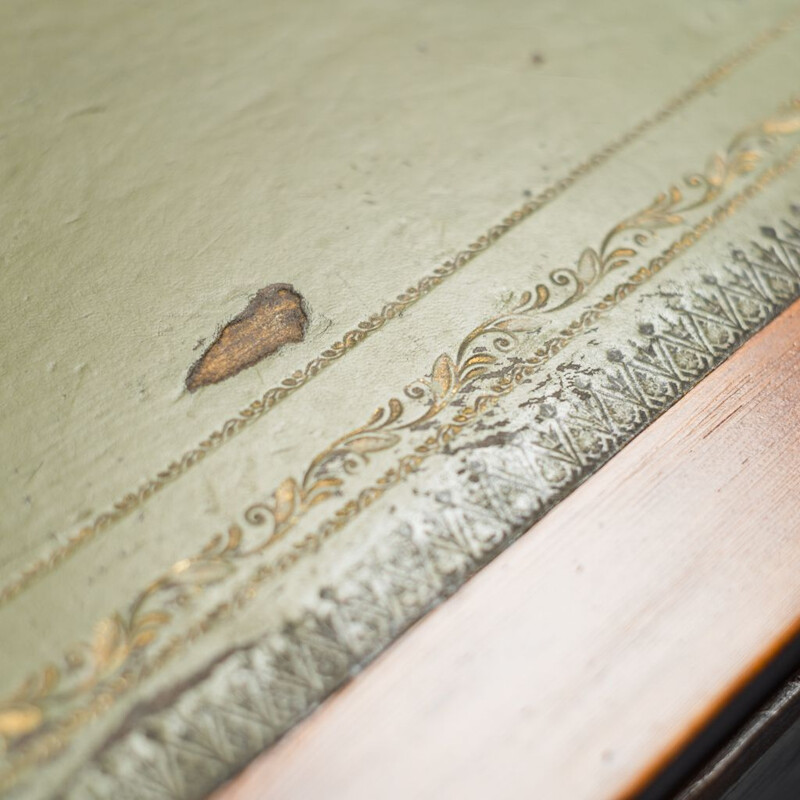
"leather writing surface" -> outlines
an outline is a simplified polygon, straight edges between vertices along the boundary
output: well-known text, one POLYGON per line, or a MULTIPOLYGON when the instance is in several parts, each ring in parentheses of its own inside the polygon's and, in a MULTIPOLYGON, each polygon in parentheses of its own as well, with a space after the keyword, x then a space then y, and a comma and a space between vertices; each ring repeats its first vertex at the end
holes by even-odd
POLYGON ((56 2, 3 7, 4 227, 2 479, 3 529, 0 544, 0 640, 8 643, 0 677, 4 785, 35 798, 70 777, 77 796, 158 758, 142 724, 179 743, 191 737, 181 722, 234 691, 224 678, 242 668, 281 710, 238 731, 242 743, 207 772, 177 768, 190 793, 202 793, 278 735, 429 607, 446 595, 797 295, 796 179, 800 126, 795 71, 797 36, 791 3, 646 6, 632 3, 467 4, 260 4, 170 6, 56 2), (308 325, 260 360, 190 393, 186 374, 260 289, 288 284, 301 298, 308 325), (102 760, 89 761, 114 734, 131 729, 102 760), (175 712, 174 688, 198 684, 180 700, 193 711, 175 712))

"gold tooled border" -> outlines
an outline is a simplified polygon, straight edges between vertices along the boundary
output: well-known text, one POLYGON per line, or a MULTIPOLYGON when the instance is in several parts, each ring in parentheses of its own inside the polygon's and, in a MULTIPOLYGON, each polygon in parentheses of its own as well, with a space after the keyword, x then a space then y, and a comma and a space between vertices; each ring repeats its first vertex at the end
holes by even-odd
MULTIPOLYGON (((537 522, 550 508, 601 466, 749 338, 789 306, 800 294, 800 228, 784 219, 784 239, 775 227, 762 227, 749 252, 731 250, 732 267, 715 260, 712 272, 703 267, 681 299, 660 297, 667 316, 656 323, 641 323, 633 336, 609 340, 605 366, 582 374, 579 368, 566 379, 552 375, 554 385, 534 388, 524 406, 536 408, 532 420, 507 443, 493 444, 474 462, 469 455, 434 478, 423 519, 401 515, 343 575, 344 591, 331 587, 300 607, 292 618, 227 657, 212 677, 200 680, 163 708, 133 723, 120 740, 112 739, 71 777, 64 797, 78 800, 87 795, 137 800, 154 785, 160 798, 163 785, 180 786, 181 798, 202 797, 278 739, 441 600, 448 596, 537 522), (349 628, 361 617, 360 611, 368 614, 366 637, 349 628), (494 483, 512 491, 501 503, 487 485, 494 483), (269 701, 287 695, 292 697, 289 705, 269 701)), ((650 311, 650 320, 658 317, 658 307, 650 311)), ((789 209, 800 217, 800 205, 789 209)))
POLYGON ((499 399, 515 390, 524 376, 532 374, 545 361, 557 353, 576 335, 587 330, 622 301, 746 205, 748 201, 762 193, 768 186, 800 163, 800 144, 783 159, 768 169, 755 181, 720 206, 673 242, 663 253, 655 257, 588 309, 571 325, 545 344, 548 358, 535 357, 527 362, 510 364, 504 371, 494 394, 481 396, 477 402, 460 410, 455 421, 442 425, 435 445, 426 444, 412 455, 413 464, 408 470, 396 469, 390 470, 391 477, 383 476, 360 493, 356 501, 349 503, 319 525, 315 533, 305 537, 288 553, 256 570, 246 583, 229 600, 219 604, 194 625, 184 637, 174 637, 157 656, 152 671, 156 671, 185 645, 211 630, 230 616, 231 612, 242 607, 255 598, 259 585, 287 571, 304 556, 318 551, 322 544, 392 487, 400 483, 408 472, 416 470, 427 458, 440 452, 479 416, 499 399))
MULTIPOLYGON (((118 697, 126 693, 166 664, 186 646, 214 628, 255 597, 259 587, 266 579, 291 566, 305 553, 315 551, 321 542, 307 542, 302 552, 296 551, 272 565, 266 565, 255 572, 249 581, 228 601, 223 602, 181 636, 174 636, 150 664, 139 664, 124 671, 118 670, 122 665, 113 664, 112 673, 86 705, 69 713, 42 737, 35 736, 12 762, 9 769, 0 775, 0 788, 7 788, 14 784, 25 770, 49 759, 65 747, 78 730, 110 708, 118 697)), ((740 210, 751 198, 760 194, 775 180, 795 166, 800 159, 800 146, 795 146, 788 155, 763 172, 756 180, 732 197, 678 238, 661 255, 656 257, 580 315, 578 327, 591 323, 615 306, 722 223, 740 210)), ((520 385, 515 376, 520 365, 513 362, 505 369, 510 379, 500 391, 504 395, 520 385)), ((45 693, 54 687, 43 688, 50 682, 45 671, 40 680, 29 682, 30 686, 42 687, 45 693)), ((466 426, 449 425, 448 442, 466 426)), ((111 629, 104 626, 101 641, 111 629)), ((364 507, 375 500, 371 493, 364 507)), ((540 363, 536 361, 529 366, 535 369, 540 363)), ((36 702, 28 697, 28 706, 36 702)), ((109 617, 111 628, 116 623, 109 617)), ((148 633, 146 627, 139 633, 148 633)), ((112 648, 108 655, 115 656, 112 648)))
POLYGON ((610 158, 654 128, 668 120, 697 96, 719 84, 733 72, 793 28, 800 19, 799 9, 791 13, 780 23, 762 32, 732 56, 711 69, 651 116, 644 119, 617 139, 589 157, 477 239, 375 313, 364 320, 315 358, 257 399, 155 476, 124 496, 56 548, 25 567, 0 590, 0 607, 18 596, 38 579, 51 572, 83 546, 143 505, 152 496, 173 482, 235 435, 263 416, 279 402, 305 385, 319 373, 428 294, 523 221, 552 202, 580 179, 606 163, 610 158))

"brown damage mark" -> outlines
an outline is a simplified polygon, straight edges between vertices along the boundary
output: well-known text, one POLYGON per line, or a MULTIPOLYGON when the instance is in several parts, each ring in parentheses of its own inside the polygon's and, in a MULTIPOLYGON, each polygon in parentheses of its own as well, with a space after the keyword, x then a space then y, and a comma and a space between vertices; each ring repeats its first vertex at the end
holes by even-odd
POLYGON ((303 306, 303 297, 289 284, 271 284, 257 292, 243 312, 229 322, 190 370, 186 379, 186 388, 192 392, 203 386, 220 382, 257 363, 289 343, 299 342, 304 338, 308 318, 303 306))

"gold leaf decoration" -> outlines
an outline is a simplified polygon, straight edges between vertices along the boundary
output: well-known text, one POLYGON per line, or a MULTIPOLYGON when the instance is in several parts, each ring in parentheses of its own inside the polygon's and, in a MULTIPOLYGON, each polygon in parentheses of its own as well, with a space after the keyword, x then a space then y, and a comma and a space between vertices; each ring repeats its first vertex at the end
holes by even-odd
POLYGON ((763 128, 764 132, 770 135, 786 135, 800 131, 800 114, 794 114, 796 115, 784 118, 777 118, 769 120, 764 124, 763 128))
POLYGON ((441 397, 448 395, 457 381, 457 368, 449 354, 443 353, 436 359, 432 372, 432 385, 437 388, 437 394, 441 397))
POLYGON ((183 585, 188 586, 202 587, 219 582, 233 572, 233 566, 228 560, 220 559, 200 559, 195 561, 184 562, 178 570, 173 569, 171 586, 183 585))
POLYGON ((111 672, 121 665, 128 655, 129 651, 125 626, 120 614, 117 613, 98 622, 95 626, 91 649, 93 659, 98 671, 102 673, 111 672))
POLYGON ((364 435, 348 441, 347 448, 352 452, 362 456, 389 448, 399 442, 399 438, 396 434, 386 433, 377 433, 369 435, 364 435))
MULTIPOLYGON (((551 311, 562 308, 574 302, 611 271, 627 266, 638 253, 637 248, 643 245, 658 231, 684 224, 689 213, 708 206, 719 198, 736 178, 752 172, 781 138, 800 131, 800 100, 794 99, 776 115, 738 133, 730 142, 724 152, 715 153, 709 158, 704 171, 684 177, 683 186, 674 185, 657 195, 652 203, 622 221, 609 230, 598 248, 585 248, 573 266, 553 270, 549 277, 553 286, 568 290, 558 303, 549 307, 551 311), (631 241, 614 246, 626 234, 630 235, 631 241)), ((550 298, 549 290, 542 283, 536 288, 548 302, 550 298)))
MULTIPOLYGON (((117 612, 98 622, 88 643, 72 647, 64 671, 50 665, 24 683, 23 688, 0 708, 0 735, 18 738, 39 729, 50 713, 92 689, 108 685, 109 678, 130 667, 159 640, 159 632, 172 618, 167 608, 191 599, 197 591, 220 582, 236 572, 241 561, 260 553, 294 529, 312 507, 340 494, 347 476, 372 455, 393 447, 401 441, 400 431, 430 422, 454 401, 471 381, 477 381, 504 368, 504 374, 480 385, 467 406, 459 406, 449 423, 441 425, 387 474, 396 482, 419 466, 424 458, 495 404, 499 395, 512 389, 528 365, 510 368, 500 359, 524 336, 536 337, 541 323, 537 313, 547 308, 555 295, 543 284, 533 293, 525 291, 511 311, 493 317, 472 330, 459 345, 455 357, 441 353, 424 379, 406 388, 406 396, 424 405, 415 415, 396 397, 372 414, 367 424, 347 433, 328 446, 313 459, 301 479, 286 477, 266 500, 245 510, 243 526, 231 525, 226 538, 216 534, 195 556, 180 560, 139 594, 124 614, 117 612), (81 647, 91 658, 91 674, 71 669, 72 663, 82 666, 81 647), (244 546, 242 526, 254 540, 244 546)), ((658 196, 652 205, 614 226, 598 249, 584 247, 574 269, 557 271, 551 275, 553 285, 571 290, 559 308, 576 300, 575 286, 582 294, 609 272, 636 258, 643 236, 662 226, 677 224, 691 211, 710 205, 732 178, 762 162, 763 152, 750 146, 747 137, 740 137, 723 159, 712 158, 706 173, 685 179, 686 189, 699 195, 688 201, 677 186, 658 196), (565 275, 564 280, 552 278, 554 274, 565 275)), ((389 480, 379 487, 370 487, 336 511, 337 524, 351 518, 381 494, 389 480)), ((538 352, 535 358, 543 359, 563 345, 566 334, 538 352)), ((800 130, 800 124, 778 122, 771 130, 800 130)), ((692 241, 688 230, 678 242, 692 241)), ((759 135, 766 132, 767 124, 758 128, 759 135)), ((569 330, 582 324, 573 320, 569 330)))
POLYGON ((0 736, 8 739, 21 737, 35 730, 43 723, 43 712, 39 707, 29 704, 19 704, 0 709, 0 736))
POLYGON ((297 504, 297 499, 299 492, 297 484, 294 478, 289 477, 282 482, 274 493, 274 504, 273 514, 276 524, 279 525, 286 523, 291 517, 297 504))

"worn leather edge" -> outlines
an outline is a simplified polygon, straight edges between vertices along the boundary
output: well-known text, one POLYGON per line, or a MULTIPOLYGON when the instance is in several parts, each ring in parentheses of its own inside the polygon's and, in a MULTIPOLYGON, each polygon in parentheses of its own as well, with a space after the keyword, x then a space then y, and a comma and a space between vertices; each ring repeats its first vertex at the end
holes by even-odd
MULTIPOLYGON (((70 742, 76 731, 107 711, 113 703, 200 636, 221 624, 255 597, 259 586, 316 548, 420 466, 424 456, 416 450, 401 460, 409 469, 392 470, 394 478, 359 492, 358 501, 345 503, 347 512, 321 525, 321 537, 305 537, 302 546, 274 563, 262 565, 243 588, 177 637, 173 636, 155 656, 151 653, 159 631, 171 617, 164 607, 147 603, 165 592, 190 601, 195 584, 217 583, 228 571, 230 560, 259 554, 261 546, 243 546, 241 527, 234 525, 226 538, 217 536, 194 558, 180 560, 167 575, 150 584, 125 611, 116 611, 95 624, 93 639, 68 649, 64 667, 51 663, 35 674, 0 708, 0 728, 11 735, 8 769, 0 773, 0 787, 12 786, 31 766, 49 761, 70 742), (52 705, 62 706, 79 697, 85 701, 80 707, 64 708, 54 718, 52 705), (92 669, 87 675, 82 647, 90 649, 92 669)), ((451 365, 440 377, 449 385, 414 424, 429 420, 462 394, 458 390, 478 369, 492 376, 492 390, 470 388, 477 398, 470 406, 459 405, 454 424, 439 425, 434 448, 428 435, 422 447, 426 459, 445 448, 452 450, 458 430, 480 422, 502 397, 533 375, 582 331, 586 332, 614 308, 760 193, 799 160, 798 147, 681 235, 669 247, 595 303, 556 337, 547 340, 523 361, 510 350, 504 366, 475 341, 488 336, 503 354, 516 341, 519 332, 531 332, 531 321, 550 297, 547 287, 538 287, 535 302, 527 291, 522 307, 479 326, 464 341, 478 348, 474 355, 471 346, 459 348, 458 367, 443 355, 437 362, 451 365)), ((686 179, 692 188, 701 189, 699 197, 686 198, 677 186, 670 191, 671 200, 665 205, 666 194, 612 229, 618 233, 641 228, 681 227, 686 220, 677 210, 684 205, 697 212, 718 198, 734 177, 750 174, 770 149, 752 148, 752 140, 768 135, 773 143, 798 131, 796 100, 776 115, 738 133, 724 156, 718 154, 710 160, 708 175, 693 174, 686 179)), ((325 456, 313 460, 322 471, 318 481, 310 471, 301 489, 294 480, 283 481, 276 496, 277 506, 257 504, 244 515, 258 528, 273 519, 277 525, 280 509, 296 509, 299 491, 301 508, 316 505, 339 479, 333 477, 325 456)), ((402 403, 395 398, 389 402, 389 416, 383 415, 337 441, 329 455, 334 458, 354 436, 354 447, 368 435, 371 451, 386 445, 386 423, 405 429, 402 403)), ((601 260, 612 269, 626 267, 637 250, 621 250, 606 236, 608 254, 601 260)), ((568 302, 585 292, 587 275, 567 284, 557 279, 565 270, 550 275, 554 285, 568 289, 568 302)), ((279 530, 269 531, 263 544, 270 545, 279 530)), ((593 274, 592 285, 606 274, 602 268, 593 274)))

